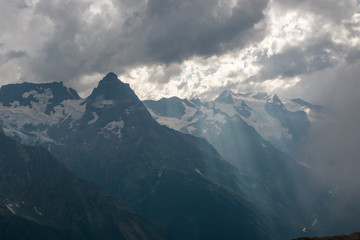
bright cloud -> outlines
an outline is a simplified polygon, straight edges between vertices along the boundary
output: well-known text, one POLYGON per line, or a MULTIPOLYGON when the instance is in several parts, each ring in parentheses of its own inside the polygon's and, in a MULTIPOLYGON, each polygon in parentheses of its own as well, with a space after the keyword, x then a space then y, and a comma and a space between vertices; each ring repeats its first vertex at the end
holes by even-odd
POLYGON ((360 65, 360 14, 358 1, 352 0, 337 1, 333 0, 305 1, 285 0, 243 0, 211 1, 197 0, 191 2, 150 0, 123 1, 105 0, 58 1, 32 0, 18 0, 0 2, 0 29, 2 33, 0 37, 0 64, 1 84, 25 81, 39 82, 48 81, 64 81, 68 85, 78 90, 82 96, 88 95, 103 75, 110 71, 116 72, 124 82, 129 82, 141 99, 176 96, 189 98, 196 97, 211 99, 227 88, 236 91, 264 91, 283 94, 297 93, 304 97, 313 98, 312 93, 303 89, 316 76, 320 78, 316 82, 327 81, 320 75, 330 70, 334 71, 344 64, 360 65))

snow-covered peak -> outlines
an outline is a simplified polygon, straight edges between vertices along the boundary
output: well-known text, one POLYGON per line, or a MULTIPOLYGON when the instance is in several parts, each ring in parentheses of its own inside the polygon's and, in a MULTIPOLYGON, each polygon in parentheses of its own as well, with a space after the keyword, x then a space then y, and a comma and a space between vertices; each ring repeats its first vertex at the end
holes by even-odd
POLYGON ((158 101, 145 101, 145 104, 150 111, 152 115, 158 122, 174 129, 199 136, 205 137, 211 131, 216 130, 215 132, 220 133, 222 126, 232 119, 239 117, 252 127, 264 138, 283 151, 289 152, 290 146, 294 146, 295 142, 305 135, 309 128, 311 123, 320 122, 321 112, 316 111, 320 109, 302 100, 282 100, 276 95, 269 95, 264 92, 246 92, 236 93, 228 90, 221 93, 215 101, 203 102, 199 100, 190 100, 175 98, 162 99, 158 101))

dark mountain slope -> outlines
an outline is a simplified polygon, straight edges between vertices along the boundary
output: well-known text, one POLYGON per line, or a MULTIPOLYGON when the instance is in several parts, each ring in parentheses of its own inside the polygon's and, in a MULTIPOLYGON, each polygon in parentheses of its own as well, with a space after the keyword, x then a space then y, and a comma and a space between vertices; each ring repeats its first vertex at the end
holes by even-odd
POLYGON ((146 220, 136 215, 118 200, 101 191, 96 187, 81 180, 67 170, 46 151, 38 147, 26 147, 15 142, 0 134, 0 239, 132 239, 163 239, 146 220))

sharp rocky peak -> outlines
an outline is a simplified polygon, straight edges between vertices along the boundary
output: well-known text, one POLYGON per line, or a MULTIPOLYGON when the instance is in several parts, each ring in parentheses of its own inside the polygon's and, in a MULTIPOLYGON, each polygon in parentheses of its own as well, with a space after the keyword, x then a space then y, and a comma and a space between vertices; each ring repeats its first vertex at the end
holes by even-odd
POLYGON ((124 83, 118 79, 118 77, 115 73, 111 72, 110 72, 99 82, 97 87, 96 87, 88 98, 92 99, 96 98, 100 96, 105 99, 116 99, 123 98, 121 99, 132 97, 130 98, 135 98, 139 101, 135 94, 130 87, 129 84, 124 83))
POLYGON ((144 122, 148 121, 150 122, 154 121, 149 113, 143 104, 128 84, 124 83, 118 79, 118 76, 114 73, 110 72, 101 80, 96 88, 92 92, 86 101, 86 111, 84 117, 85 121, 94 119, 94 114, 101 119, 105 122, 121 119, 124 120, 136 118, 138 120, 130 120, 134 122, 144 122))
POLYGON ((99 82, 99 86, 102 85, 107 84, 105 85, 113 84, 117 85, 121 84, 125 84, 123 83, 119 80, 117 75, 115 73, 111 72, 110 72, 99 82))

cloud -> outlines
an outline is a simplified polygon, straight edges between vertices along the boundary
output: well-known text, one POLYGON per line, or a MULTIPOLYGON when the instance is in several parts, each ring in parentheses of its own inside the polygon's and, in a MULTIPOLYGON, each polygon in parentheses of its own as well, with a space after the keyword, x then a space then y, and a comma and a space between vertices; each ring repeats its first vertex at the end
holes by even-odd
MULTIPOLYGON (((123 72, 129 68, 144 65, 162 65, 166 66, 165 72, 169 73, 174 63, 180 63, 195 56, 208 57, 215 55, 220 55, 233 50, 241 48, 252 42, 262 39, 264 32, 258 25, 264 18, 263 12, 267 6, 268 0, 219 1, 215 0, 205 1, 200 0, 188 1, 162 1, 158 0, 142 1, 137 1, 137 5, 130 1, 101 1, 102 5, 91 0, 75 1, 49 1, 41 0, 36 4, 34 13, 48 19, 52 24, 51 33, 44 42, 40 50, 34 54, 30 67, 31 71, 40 79, 44 81, 55 80, 67 81, 76 79, 86 74, 101 73, 112 71, 123 72)), ((168 82, 172 74, 165 74, 157 79, 159 83, 168 82)), ((155 76, 148 81, 156 82, 155 76)))
POLYGON ((222 54, 232 49, 241 47, 253 40, 256 36, 256 31, 254 31, 254 25, 260 22, 264 17, 263 11, 267 5, 267 1, 261 0, 250 1, 246 0, 239 1, 232 6, 215 0, 205 1, 168 1, 154 0, 149 2, 140 24, 130 30, 134 34, 148 40, 144 45, 147 55, 160 62, 180 62, 194 56, 209 56, 217 54, 222 54))
POLYGON ((197 96, 211 98, 218 92, 227 88, 238 90, 290 91, 300 85, 303 77, 328 68, 335 68, 345 57, 350 64, 357 64, 359 43, 360 15, 355 13, 360 9, 355 1, 349 0, 342 1, 328 0, 311 1, 307 0, 222 0, 165 1, 157 0, 70 0, 64 1, 28 0, 0 1, 0 17, 5 21, 0 21, 0 52, 1 56, 0 63, 1 83, 24 81, 42 82, 47 81, 64 81, 68 85, 85 93, 95 86, 95 77, 110 71, 117 72, 123 80, 130 83, 141 98, 157 98, 174 95, 181 97, 197 96), (244 81, 252 76, 253 83, 244 81))
POLYGON ((258 58, 257 63, 261 68, 257 75, 250 78, 249 81, 265 81, 270 79, 295 77, 301 75, 308 74, 332 67, 339 61, 339 56, 343 53, 343 48, 342 46, 331 41, 329 36, 325 36, 321 38, 309 39, 299 46, 284 48, 281 53, 268 56, 267 52, 262 53, 258 58))
POLYGON ((175 76, 179 76, 181 73, 182 72, 181 65, 176 63, 172 63, 165 67, 163 66, 159 66, 158 68, 154 68, 149 77, 149 81, 152 82, 157 82, 161 84, 164 84, 169 82, 171 78, 175 76))
POLYGON ((332 21, 337 24, 341 24, 343 20, 349 19, 353 14, 358 4, 356 0, 333 1, 325 0, 319 0, 315 1, 309 0, 274 0, 273 3, 278 7, 285 9, 290 9, 298 11, 309 12, 313 13, 324 18, 328 21, 328 20, 332 21))
POLYGON ((360 47, 356 48, 356 47, 349 49, 348 53, 345 59, 348 64, 357 64, 359 62, 360 58, 360 47))
POLYGON ((360 103, 360 95, 358 94, 360 87, 360 64, 348 64, 345 60, 333 68, 329 68, 309 75, 305 78, 297 89, 303 89, 313 96, 316 101, 331 109, 333 117, 326 119, 328 123, 326 127, 321 131, 312 133, 309 137, 306 145, 300 153, 299 159, 303 161, 307 160, 312 169, 321 180, 328 185, 333 185, 332 193, 335 197, 331 201, 327 203, 329 209, 328 218, 331 219, 339 225, 347 225, 349 231, 355 228, 359 221, 358 216, 360 209, 356 203, 360 200, 360 176, 358 170, 360 167, 360 149, 358 144, 360 141, 360 130, 359 126, 360 118, 360 114, 358 110, 360 103))

